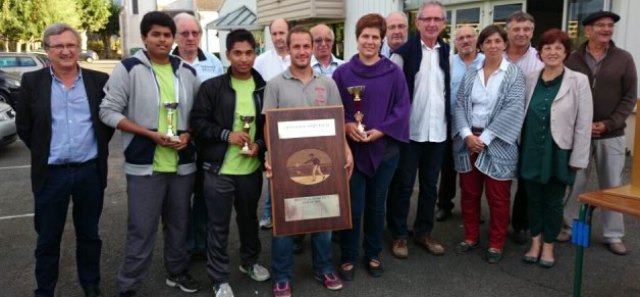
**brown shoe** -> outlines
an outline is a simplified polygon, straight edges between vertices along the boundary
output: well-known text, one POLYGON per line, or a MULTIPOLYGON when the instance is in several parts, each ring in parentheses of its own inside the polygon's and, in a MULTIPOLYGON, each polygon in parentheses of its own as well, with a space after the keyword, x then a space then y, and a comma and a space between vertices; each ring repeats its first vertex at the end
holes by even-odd
POLYGON ((625 245, 621 242, 618 242, 614 243, 609 243, 607 244, 608 250, 617 255, 625 255, 627 254, 627 250, 625 245))
POLYGON ((393 240, 391 249, 392 253, 396 258, 403 259, 408 257, 407 239, 397 239, 393 240))
POLYGON ((566 229, 564 227, 558 235, 556 239, 557 242, 567 242, 571 240, 572 235, 570 229, 566 229))
POLYGON ((436 240, 430 236, 426 235, 428 236, 416 237, 415 239, 415 243, 421 246, 426 249, 427 249, 427 251, 436 256, 439 256, 444 255, 445 251, 443 245, 436 240))

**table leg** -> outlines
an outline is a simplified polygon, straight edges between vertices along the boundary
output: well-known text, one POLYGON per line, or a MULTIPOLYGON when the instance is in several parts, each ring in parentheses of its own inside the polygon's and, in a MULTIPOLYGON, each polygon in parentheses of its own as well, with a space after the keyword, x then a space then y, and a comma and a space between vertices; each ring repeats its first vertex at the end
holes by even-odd
POLYGON ((578 223, 579 226, 574 226, 572 242, 576 245, 576 250, 574 274, 574 278, 573 297, 581 297, 582 271, 584 251, 584 248, 588 246, 590 238, 590 228, 586 228, 591 225, 591 218, 593 210, 593 207, 587 204, 583 204, 581 207, 578 223))

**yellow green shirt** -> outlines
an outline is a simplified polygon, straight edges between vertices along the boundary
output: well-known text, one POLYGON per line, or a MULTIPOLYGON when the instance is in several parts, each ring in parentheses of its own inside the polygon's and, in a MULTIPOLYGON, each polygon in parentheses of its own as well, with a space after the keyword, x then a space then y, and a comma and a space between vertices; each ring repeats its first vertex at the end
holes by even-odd
MULTIPOLYGON (((240 115, 256 115, 255 106, 253 100, 253 93, 255 89, 255 83, 253 79, 241 80, 237 79, 231 76, 231 85, 236 94, 236 108, 234 116, 233 131, 243 131, 244 122, 240 119, 240 115)), ((240 154, 241 147, 234 145, 229 145, 221 169, 221 174, 234 175, 244 175, 252 173, 259 168, 260 164, 258 156, 250 157, 240 154)), ((255 118, 250 124, 250 130, 249 134, 252 142, 255 140, 256 128, 255 118)))
MULTIPOLYGON (((164 107, 164 103, 169 103, 176 102, 177 98, 175 95, 174 77, 171 64, 158 64, 152 63, 152 68, 154 72, 158 86, 160 98, 159 116, 158 127, 158 132, 167 134, 168 130, 168 123, 167 118, 168 110, 164 107)), ((153 165, 153 170, 157 172, 177 172, 178 160, 178 155, 176 150, 158 145, 157 144, 154 156, 153 165)), ((174 135, 176 135, 177 121, 178 116, 177 111, 173 111, 172 123, 174 135)))

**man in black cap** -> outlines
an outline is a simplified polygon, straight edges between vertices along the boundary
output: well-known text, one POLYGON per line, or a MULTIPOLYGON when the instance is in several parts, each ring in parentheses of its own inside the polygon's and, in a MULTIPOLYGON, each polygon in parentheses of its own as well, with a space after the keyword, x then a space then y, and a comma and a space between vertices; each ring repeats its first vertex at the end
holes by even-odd
MULTIPOLYGON (((599 11, 588 16, 582 21, 587 39, 569 58, 565 64, 569 68, 586 74, 589 78, 593 97, 594 113, 592 126, 591 159, 587 169, 577 171, 574 186, 569 196, 565 210, 565 222, 567 226, 558 237, 558 241, 566 241, 571 238, 570 221, 578 215, 576 198, 580 193, 584 192, 589 174, 594 167, 597 171, 600 188, 608 188, 620 186, 622 182, 621 177, 625 161, 625 144, 624 135, 625 121, 635 106, 637 95, 637 77, 635 65, 632 56, 626 51, 616 47, 611 39, 614 31, 614 25, 620 18, 617 14, 606 11, 599 11)), ((623 214, 602 209, 603 237, 609 250, 615 254, 622 255, 628 253, 622 241, 624 234, 623 214)))

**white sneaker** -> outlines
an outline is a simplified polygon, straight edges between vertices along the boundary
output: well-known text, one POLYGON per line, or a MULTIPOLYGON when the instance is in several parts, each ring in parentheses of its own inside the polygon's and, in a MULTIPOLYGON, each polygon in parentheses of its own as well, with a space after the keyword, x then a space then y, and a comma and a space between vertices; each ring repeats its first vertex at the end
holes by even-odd
POLYGON ((213 287, 214 295, 216 297, 234 297, 233 291, 228 283, 223 283, 213 287))
POLYGON ((260 228, 265 230, 270 229, 272 229, 272 222, 271 218, 264 218, 260 220, 259 223, 260 228))
POLYGON ((264 267, 257 263, 252 266, 247 268, 246 268, 241 265, 239 269, 242 273, 246 274, 254 280, 260 282, 268 280, 270 278, 270 274, 268 270, 264 267))

